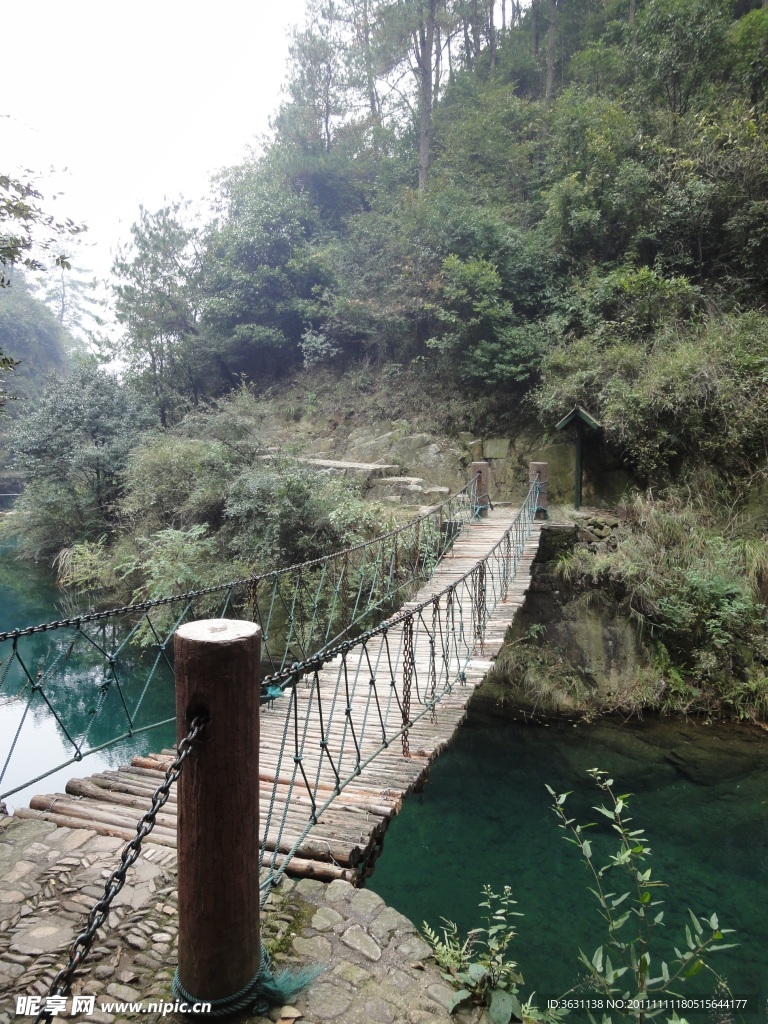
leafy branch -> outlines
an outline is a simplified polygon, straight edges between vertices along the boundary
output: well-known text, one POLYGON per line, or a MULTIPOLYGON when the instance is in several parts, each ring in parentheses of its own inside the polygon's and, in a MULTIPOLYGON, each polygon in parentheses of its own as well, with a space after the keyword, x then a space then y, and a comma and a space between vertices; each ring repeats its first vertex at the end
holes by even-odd
MULTIPOLYGON (((581 825, 567 815, 564 808, 569 793, 557 794, 550 786, 546 787, 555 801, 554 810, 567 841, 578 848, 591 873, 594 885, 590 890, 598 901, 600 913, 607 925, 608 939, 590 957, 581 950, 579 955, 593 989, 605 995, 635 1001, 649 1000, 661 996, 681 996, 675 986, 705 970, 711 974, 720 993, 730 994, 725 981, 708 963, 709 954, 734 947, 721 941, 733 929, 721 929, 716 914, 699 918, 690 910, 690 923, 685 926, 685 949, 674 947, 674 958, 668 963, 662 960, 654 977, 652 970, 651 946, 654 931, 664 925, 663 901, 654 898, 655 892, 665 884, 652 877, 652 870, 646 863, 652 853, 643 829, 630 828, 633 820, 626 815, 629 794, 615 794, 613 781, 602 771, 593 768, 589 773, 608 801, 593 808, 611 822, 611 828, 619 837, 619 847, 601 867, 595 863, 592 846, 585 832, 595 824, 581 825), (610 891, 610 880, 618 871, 628 878, 628 888, 622 892, 610 891)), ((629 1011, 637 1021, 649 1020, 663 1011, 651 1011, 641 1008, 629 1011)))

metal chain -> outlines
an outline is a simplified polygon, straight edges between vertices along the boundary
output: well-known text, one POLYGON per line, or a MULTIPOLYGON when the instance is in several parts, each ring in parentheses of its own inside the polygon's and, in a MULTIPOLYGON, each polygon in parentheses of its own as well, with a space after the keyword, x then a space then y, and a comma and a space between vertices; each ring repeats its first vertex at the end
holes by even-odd
POLYGON ((404 757, 410 757, 408 730, 410 724, 410 707, 411 689, 415 667, 415 661, 413 645, 413 616, 409 615, 405 620, 403 628, 404 632, 403 678, 402 718, 404 728, 402 734, 402 751, 404 757))
POLYGON ((486 621, 486 560, 478 563, 476 567, 475 586, 475 608, 474 639, 481 645, 481 651, 483 650, 486 621))
POLYGON ((262 688, 273 686, 284 689, 291 685, 292 681, 306 674, 323 668, 326 664, 349 648, 368 641, 377 636, 383 635, 412 617, 428 608, 436 597, 440 598, 455 593, 462 584, 473 587, 473 608, 477 608, 479 598, 482 605, 482 614, 487 620, 487 611, 485 607, 485 576, 479 591, 476 575, 479 566, 485 573, 485 567, 492 558, 498 557, 499 548, 504 545, 509 534, 515 533, 515 551, 521 551, 530 526, 529 503, 534 490, 530 490, 516 517, 503 536, 487 556, 441 591, 419 603, 397 613, 380 624, 363 632, 353 640, 325 648, 311 657, 262 677, 261 682, 262 688), (518 539, 517 534, 518 526, 522 531, 518 539))
POLYGON ((514 574, 512 567, 512 540, 510 532, 508 530, 505 535, 504 569, 503 580, 503 594, 505 601, 507 598, 510 584, 514 574))
POLYGON ((425 513, 401 526, 379 535, 368 541, 364 541, 340 551, 279 569, 228 582, 147 601, 118 607, 9 631, 0 632, 0 642, 66 627, 78 628, 83 624, 143 611, 181 601, 190 601, 196 598, 240 586, 253 586, 272 577, 282 576, 300 569, 307 570, 344 555, 348 555, 381 543, 412 528, 413 524, 432 518, 444 507, 461 495, 469 493, 477 478, 476 477, 462 489, 425 513))
POLYGON ((436 655, 436 647, 438 632, 439 610, 439 597, 433 598, 432 613, 431 633, 429 637, 430 651, 430 665, 429 680, 427 694, 428 703, 432 704, 431 717, 431 721, 434 725, 437 721, 436 702, 437 676, 436 655))
MULTIPOLYGON (((207 715, 197 715, 192 722, 189 732, 178 745, 177 754, 166 770, 164 781, 155 791, 150 808, 137 823, 137 835, 123 848, 120 863, 106 881, 103 895, 90 911, 85 930, 78 935, 70 946, 68 964, 54 977, 47 996, 69 996, 74 973, 86 958, 95 939, 97 931, 107 918, 112 902, 124 886, 128 870, 139 857, 143 841, 153 830, 157 814, 168 800, 172 786, 180 776, 183 763, 192 752, 194 743, 208 724, 207 715)), ((40 1010, 33 1024, 51 1020, 54 1011, 40 1010)))

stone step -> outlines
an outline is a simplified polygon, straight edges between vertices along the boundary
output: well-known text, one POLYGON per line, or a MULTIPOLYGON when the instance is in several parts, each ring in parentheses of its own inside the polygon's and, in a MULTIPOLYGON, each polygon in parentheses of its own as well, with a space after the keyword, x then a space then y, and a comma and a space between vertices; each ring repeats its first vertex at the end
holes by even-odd
POLYGON ((450 494, 450 488, 439 485, 432 484, 422 478, 401 476, 383 478, 372 482, 366 494, 370 500, 395 502, 410 506, 416 505, 420 506, 429 501, 437 504, 450 494))
POLYGON ((393 464, 367 463, 333 459, 324 459, 313 457, 301 457, 299 461, 329 472, 333 475, 346 476, 358 476, 373 480, 397 478, 399 467, 393 464))
MULTIPOLYGON (((399 466, 392 464, 360 462, 323 458, 312 456, 296 456, 296 461, 313 466, 319 470, 333 476, 356 477, 366 480, 375 480, 396 477, 400 470, 399 466)), ((274 449, 271 454, 259 456, 262 461, 269 461, 279 454, 278 450, 274 449)))
POLYGON ((409 501, 421 503, 427 484, 423 479, 408 477, 389 477, 371 482, 365 496, 371 500, 390 500, 399 498, 402 503, 409 501))

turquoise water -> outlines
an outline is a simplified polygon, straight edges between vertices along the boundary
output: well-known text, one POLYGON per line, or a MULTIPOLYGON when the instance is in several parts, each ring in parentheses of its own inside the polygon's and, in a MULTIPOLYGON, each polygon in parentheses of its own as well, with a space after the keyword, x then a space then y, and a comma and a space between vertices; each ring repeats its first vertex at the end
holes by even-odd
MULTIPOLYGON (((53 774, 4 798, 9 809, 26 805, 34 794, 62 792, 68 780, 127 763, 133 755, 160 749, 175 741, 174 725, 135 735, 70 765, 74 751, 71 738, 84 750, 95 748, 128 731, 122 702, 132 712, 134 729, 175 715, 172 673, 161 669, 144 694, 145 681, 155 655, 135 648, 128 649, 116 665, 120 686, 113 679, 105 692, 105 660, 99 648, 110 650, 115 644, 114 626, 89 628, 90 642, 70 632, 54 631, 20 639, 18 647, 24 666, 12 657, 11 641, 0 644, 0 793, 6 793, 60 765, 66 765, 53 774), (40 674, 46 683, 42 694, 33 692, 32 683, 40 674), (58 670, 48 679, 44 674, 55 662, 58 670)), ((13 548, 0 549, 0 632, 51 621, 74 614, 70 596, 57 587, 48 567, 14 560, 13 548)))
MULTIPOLYGON (((665 882, 666 921, 654 959, 671 958, 674 945, 683 946, 688 906, 700 914, 718 913, 721 926, 736 928, 739 947, 712 960, 737 995, 768 997, 768 922, 763 913, 768 875, 768 736, 753 730, 647 721, 621 724, 529 726, 475 709, 453 745, 435 763, 422 798, 410 797, 388 831, 384 851, 369 886, 413 920, 439 926, 441 915, 456 921, 464 931, 478 924, 482 884, 512 887, 522 913, 515 953, 525 977, 527 994, 535 990, 541 998, 562 994, 579 979, 578 948, 592 953, 603 940, 602 923, 588 891, 590 880, 575 848, 563 842, 544 783, 559 791, 573 790, 566 806, 582 822, 601 818, 590 807, 600 801, 585 772, 595 766, 612 772, 621 791, 632 791, 631 810, 636 826, 646 828, 655 877, 665 882)), ((47 621, 72 611, 47 569, 13 561, 13 551, 0 552, 0 630, 47 621)), ((48 709, 38 702, 29 712, 0 790, 7 790, 70 757, 65 734, 48 709)), ((58 681, 45 688, 53 707, 87 729, 103 674, 101 659, 80 649, 58 681)), ((6 801, 13 807, 26 804, 33 793, 62 791, 67 779, 126 763, 133 754, 157 750, 174 740, 171 726, 138 736, 67 767, 6 801)), ((4 765, 27 701, 17 682, 0 690, 0 770, 4 765)), ((33 676, 64 654, 55 634, 41 634, 23 648, 33 676)), ((146 694, 141 721, 173 715, 173 686, 165 675, 146 694)), ((90 734, 91 743, 103 742, 123 727, 114 688, 90 734)), ((135 702, 146 674, 145 656, 133 651, 122 671, 127 700, 135 702)), ((592 836, 598 853, 609 849, 609 829, 602 823, 592 836)), ((700 977, 689 982, 685 991, 707 992, 700 977)), ((7 646, 1 645, 0 659, 7 659, 7 646)))
MULTIPOLYGON (((602 818, 591 807, 604 801, 585 772, 595 766, 613 774, 619 792, 633 792, 629 807, 636 828, 645 828, 652 855, 653 876, 668 885, 658 893, 666 901, 665 928, 659 930, 653 960, 672 959, 674 945, 684 949, 689 907, 700 915, 717 912, 721 927, 736 928, 739 948, 712 956, 712 963, 727 979, 735 995, 768 997, 768 921, 765 910, 768 881, 768 740, 762 733, 654 721, 626 724, 532 726, 479 713, 471 714, 453 746, 435 762, 421 801, 411 796, 387 833, 384 850, 368 886, 414 921, 439 926, 441 916, 456 922, 464 932, 480 924, 479 903, 484 882, 498 890, 510 884, 521 912, 514 952, 525 978, 527 995, 534 991, 542 998, 561 995, 579 980, 578 949, 592 953, 604 940, 604 927, 588 889, 592 881, 575 847, 565 842, 544 784, 559 792, 573 791, 565 806, 581 823, 602 818)), ((612 847, 609 822, 603 819, 591 836, 598 858, 612 847)), ((710 993, 713 985, 701 975, 685 983, 684 992, 710 993)), ((624 879, 616 879, 611 890, 625 892, 624 879)))

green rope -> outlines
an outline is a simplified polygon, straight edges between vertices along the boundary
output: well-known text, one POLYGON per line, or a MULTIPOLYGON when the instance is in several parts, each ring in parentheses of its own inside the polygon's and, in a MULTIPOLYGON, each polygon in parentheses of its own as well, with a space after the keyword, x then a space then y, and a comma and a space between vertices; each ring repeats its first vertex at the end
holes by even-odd
MULTIPOLYGON (((326 969, 322 965, 294 970, 286 968, 273 975, 270 968, 269 956, 262 945, 259 970, 253 979, 239 991, 227 997, 216 999, 207 999, 190 994, 181 984, 177 967, 173 980, 173 994, 177 1002, 184 1002, 190 1007, 204 1003, 211 1006, 202 1016, 220 1018, 228 1018, 246 1010, 259 1015, 266 1014, 270 1005, 283 1005, 308 985, 326 969)), ((187 1010, 189 1016, 198 1016, 191 1010, 187 1010)))

